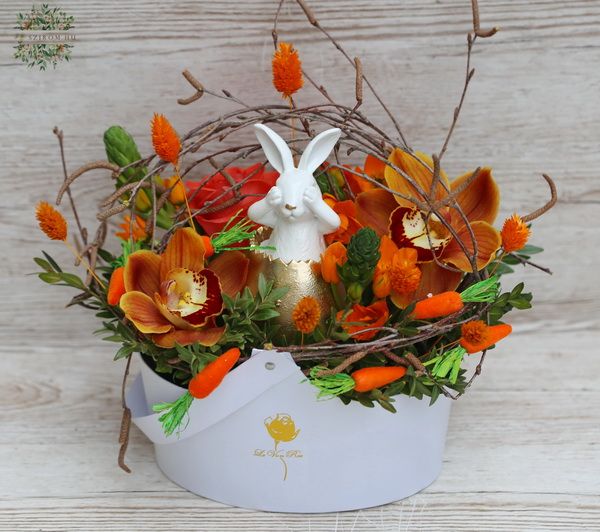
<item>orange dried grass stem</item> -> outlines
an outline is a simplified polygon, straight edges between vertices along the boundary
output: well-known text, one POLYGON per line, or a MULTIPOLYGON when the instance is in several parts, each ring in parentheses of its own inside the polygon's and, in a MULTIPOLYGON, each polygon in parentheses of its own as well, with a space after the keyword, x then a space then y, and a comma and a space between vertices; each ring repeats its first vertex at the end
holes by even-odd
POLYGON ((68 225, 66 220, 60 212, 47 202, 41 200, 36 207, 36 217, 40 228, 49 239, 54 240, 62 241, 69 250, 75 257, 77 261, 83 264, 87 270, 104 290, 106 287, 87 262, 67 240, 68 232, 68 225))
POLYGON ((273 57, 272 64, 273 84, 276 90, 281 93, 284 97, 290 99, 292 95, 302 87, 304 82, 303 79, 301 63, 297 52, 290 43, 280 42, 273 57))
POLYGON ((181 142, 175 130, 168 120, 164 115, 155 113, 151 123, 152 137, 152 141, 155 152, 162 160, 172 163, 173 165, 177 165, 179 157, 179 153, 181 148, 181 142))

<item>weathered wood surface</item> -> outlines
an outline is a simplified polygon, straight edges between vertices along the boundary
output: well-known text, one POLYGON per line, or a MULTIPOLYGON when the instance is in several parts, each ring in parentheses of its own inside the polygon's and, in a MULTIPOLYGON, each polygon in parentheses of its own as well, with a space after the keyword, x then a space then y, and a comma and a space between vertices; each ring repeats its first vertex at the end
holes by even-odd
MULTIPOLYGON (((39 199, 52 197, 62 177, 53 126, 64 128, 69 168, 103 157, 101 133, 114 122, 125 125, 148 151, 148 123, 153 111, 165 112, 182 132, 229 107, 206 98, 184 109, 174 100, 191 92, 179 72, 187 67, 211 88, 227 88, 251 103, 275 98, 269 85, 270 23, 275 2, 267 0, 85 2, 81 0, 62 0, 60 6, 76 17, 76 42, 71 63, 48 72, 29 71, 11 58, 16 13, 30 8, 29 2, 4 0, 0 6, 0 166, 2 170, 0 233, 3 242, 0 352, 0 529, 17 530, 279 530, 600 530, 600 356, 600 289, 597 281, 600 141, 600 1, 481 0, 482 24, 500 26, 503 32, 478 46, 474 59, 477 74, 445 164, 451 175, 484 163, 493 166, 504 195, 503 213, 530 211, 545 201, 548 191, 538 175, 544 170, 557 178, 560 200, 556 209, 534 226, 534 242, 547 248, 542 261, 555 272, 552 278, 534 270, 526 270, 526 282, 537 293, 535 311, 514 317, 516 333, 488 357, 483 375, 468 396, 453 409, 444 470, 439 480, 421 494, 400 503, 362 512, 308 516, 266 514, 233 509, 190 495, 166 480, 154 465, 151 446, 134 428, 128 461, 134 472, 128 476, 116 467, 120 365, 111 363, 112 349, 90 335, 96 326, 91 316, 77 310, 63 311, 66 294, 24 275, 34 269, 30 258, 44 248, 66 261, 68 256, 44 240, 33 226, 32 205, 39 199)), ((469 1, 314 0, 312 4, 320 19, 362 62, 400 120, 412 145, 428 151, 439 148, 461 87, 464 70, 465 32, 470 23, 469 1)), ((293 2, 283 9, 281 36, 296 43, 310 72, 342 101, 353 102, 353 78, 342 58, 322 43, 293 2)), ((87 207, 89 224, 106 175, 88 174, 73 190, 77 200, 87 207)), ((368 100, 369 114, 388 126, 381 112, 368 100)))

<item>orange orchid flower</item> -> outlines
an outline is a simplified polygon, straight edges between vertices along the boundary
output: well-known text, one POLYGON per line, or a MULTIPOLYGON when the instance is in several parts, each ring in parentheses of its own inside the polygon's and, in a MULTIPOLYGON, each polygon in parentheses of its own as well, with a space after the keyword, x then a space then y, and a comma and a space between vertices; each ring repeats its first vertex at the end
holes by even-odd
POLYGON ((336 231, 325 236, 325 240, 328 245, 336 241, 347 245, 351 237, 363 226, 356 217, 357 215, 356 204, 351 200, 337 201, 335 197, 329 194, 323 194, 324 201, 337 213, 340 218, 340 226, 336 231))
MULTIPOLYGON (((361 222, 374 228, 380 235, 388 234, 398 247, 410 247, 417 251, 419 263, 428 263, 426 279, 435 279, 435 287, 450 291, 458 285, 462 275, 439 266, 434 260, 434 255, 441 262, 464 272, 471 272, 471 263, 458 242, 440 219, 433 215, 426 223, 426 218, 410 200, 380 189, 364 192, 357 197, 358 218, 361 222)), ((471 171, 450 182, 444 170, 440 171, 440 179, 432 192, 434 200, 442 200, 448 196, 448 191, 458 191, 456 200, 469 223, 477 244, 477 268, 482 269, 493 260, 501 244, 500 233, 491 225, 496 218, 499 207, 499 190, 488 167, 481 169, 476 179, 465 187, 464 182, 470 178, 471 171)), ((428 195, 432 189, 433 173, 433 163, 430 157, 420 151, 412 155, 395 148, 387 160, 413 179, 428 195)), ((406 178, 389 166, 385 166, 384 175, 387 186, 403 196, 423 200, 422 196, 406 178)), ((440 213, 462 241, 470 254, 474 248, 469 230, 463 219, 456 210, 447 206, 442 208, 440 213)))
POLYGON ((335 242, 329 245, 321 256, 321 276, 326 282, 336 284, 340 282, 340 279, 338 270, 338 266, 342 266, 347 260, 347 251, 344 245, 340 242, 335 242))
POLYGON ((376 297, 383 298, 390 296, 395 305, 401 308, 408 306, 415 298, 415 294, 420 285, 421 277, 421 271, 417 265, 417 252, 412 248, 403 248, 399 249, 393 241, 386 235, 382 235, 380 249, 380 259, 375 269, 373 281, 373 290, 376 297))
POLYGON ((385 300, 380 300, 370 305, 366 306, 355 304, 344 319, 344 311, 337 312, 337 320, 342 323, 343 329, 349 334, 351 334, 353 339, 364 341, 372 339, 380 331, 374 330, 365 330, 367 329, 376 328, 384 326, 389 317, 389 310, 385 300))
POLYGON ((126 316, 140 332, 149 335, 158 346, 168 348, 176 344, 185 345, 197 342, 207 346, 214 345, 221 337, 226 328, 215 326, 214 320, 223 310, 222 293, 233 296, 244 287, 248 276, 249 260, 239 251, 223 252, 207 266, 205 262, 205 251, 202 238, 191 228, 182 228, 175 232, 162 255, 146 250, 137 251, 129 256, 125 267, 124 282, 126 293, 120 298, 120 305, 126 316))

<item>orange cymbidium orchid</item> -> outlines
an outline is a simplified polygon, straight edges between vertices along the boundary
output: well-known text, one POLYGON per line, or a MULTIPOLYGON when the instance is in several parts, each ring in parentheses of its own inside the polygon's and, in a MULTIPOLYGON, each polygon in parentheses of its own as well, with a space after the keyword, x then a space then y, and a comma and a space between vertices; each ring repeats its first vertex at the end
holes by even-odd
POLYGON ((248 275, 249 260, 240 251, 223 252, 205 268, 205 250, 202 238, 192 228, 183 228, 175 232, 162 255, 146 250, 137 251, 129 256, 125 267, 124 280, 126 292, 121 298, 119 303, 126 316, 140 332, 149 335, 156 344, 169 349, 176 344, 185 345, 197 342, 206 346, 214 345, 221 337, 226 328, 216 326, 214 320, 223 310, 222 293, 233 296, 245 286, 248 275))
POLYGON ((355 203, 351 200, 337 201, 335 197, 329 194, 324 194, 323 199, 338 215, 340 219, 340 226, 335 232, 325 235, 325 240, 328 245, 334 242, 340 242, 344 244, 348 244, 351 238, 362 226, 357 217, 357 208, 355 203))
POLYGON ((415 298, 415 294, 420 285, 421 279, 421 271, 417 265, 418 254, 414 248, 400 248, 386 235, 382 235, 380 246, 380 259, 375 269, 373 281, 373 291, 376 297, 381 298, 390 297, 396 306, 404 308, 410 304, 415 298))
MULTIPOLYGON (((423 202, 423 197, 405 177, 388 165, 383 172, 387 186, 404 197, 390 193, 382 189, 363 192, 357 197, 358 219, 374 228, 381 235, 387 233, 399 248, 409 247, 417 250, 418 262, 429 264, 427 279, 442 276, 435 284, 451 290, 460 282, 460 275, 450 270, 454 268, 464 272, 472 271, 471 262, 452 233, 436 215, 430 215, 429 220, 408 197, 423 202), (451 268, 447 269, 434 262, 434 257, 451 268)), ((437 184, 433 187, 432 159, 424 153, 416 152, 414 156, 395 148, 387 160, 416 182, 433 199, 439 201, 448 197, 449 192, 456 192, 456 201, 469 223, 477 244, 477 268, 482 269, 493 260, 501 244, 500 233, 491 225, 496 218, 499 207, 499 190, 492 176, 490 168, 484 167, 470 184, 464 185, 473 172, 467 173, 450 182, 442 169, 437 184)), ((442 206, 439 211, 445 222, 450 225, 469 253, 475 250, 468 226, 454 207, 442 206)))

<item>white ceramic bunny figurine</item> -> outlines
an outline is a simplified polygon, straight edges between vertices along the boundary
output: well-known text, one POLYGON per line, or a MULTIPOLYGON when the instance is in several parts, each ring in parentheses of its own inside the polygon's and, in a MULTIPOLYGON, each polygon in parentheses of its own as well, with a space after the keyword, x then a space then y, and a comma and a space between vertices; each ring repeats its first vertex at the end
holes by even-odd
POLYGON ((326 159, 341 135, 341 130, 337 128, 326 130, 311 140, 302 155, 296 169, 292 154, 286 142, 275 132, 263 124, 255 124, 255 133, 271 166, 280 173, 278 180, 265 197, 252 205, 248 211, 248 217, 256 223, 273 228, 270 238, 262 244, 274 246, 275 250, 268 252, 272 258, 278 258, 285 262, 309 260, 318 261, 325 248, 324 235, 334 231, 340 226, 340 218, 323 199, 313 173, 326 159))

